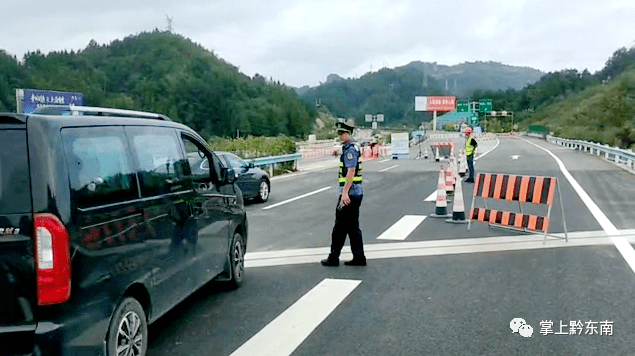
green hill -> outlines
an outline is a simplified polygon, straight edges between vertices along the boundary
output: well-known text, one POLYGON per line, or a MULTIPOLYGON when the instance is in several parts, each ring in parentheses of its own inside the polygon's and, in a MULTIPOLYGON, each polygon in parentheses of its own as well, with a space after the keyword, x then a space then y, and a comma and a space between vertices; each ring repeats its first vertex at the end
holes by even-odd
POLYGON ((300 137, 304 137, 312 131, 317 113, 314 105, 307 105, 300 99, 292 88, 270 81, 257 74, 251 78, 239 72, 237 68, 186 38, 172 33, 155 30, 150 33, 143 33, 114 41, 107 45, 99 45, 93 41, 83 50, 76 52, 53 52, 45 55, 37 51, 26 54, 22 64, 4 51, 0 52, 0 111, 15 111, 15 88, 23 88, 83 92, 86 105, 151 111, 166 114, 174 120, 185 123, 206 136, 230 137, 239 135, 275 136, 280 134, 300 137))
MULTIPOLYGON (((585 70, 581 72, 573 69, 565 69, 560 71, 547 73, 538 81, 519 90, 493 91, 477 91, 472 95, 472 100, 488 98, 493 100, 493 110, 498 111, 505 110, 514 112, 515 123, 523 130, 532 125, 544 125, 559 136, 575 139, 583 139, 632 149, 635 142, 635 47, 618 49, 607 61, 603 69, 593 74, 585 70)), ((488 130, 511 131, 511 122, 507 119, 489 119, 488 130)))
POLYGON ((568 138, 586 140, 628 148, 635 148, 635 69, 631 69, 620 74, 615 78, 596 85, 590 86, 576 94, 541 108, 528 120, 532 124, 546 125, 557 136, 568 138))
POLYGON ((413 62, 405 66, 392 69, 385 68, 376 72, 368 73, 357 79, 344 79, 334 74, 330 75, 325 83, 313 88, 304 87, 296 90, 307 103, 317 103, 328 107, 336 116, 357 118, 358 122, 367 114, 384 114, 387 125, 402 124, 418 124, 431 119, 431 113, 414 112, 414 96, 450 95, 468 99, 474 90, 516 90, 538 80, 544 73, 530 68, 509 66, 494 62, 484 62, 464 63, 453 66, 438 65, 434 63, 413 62))

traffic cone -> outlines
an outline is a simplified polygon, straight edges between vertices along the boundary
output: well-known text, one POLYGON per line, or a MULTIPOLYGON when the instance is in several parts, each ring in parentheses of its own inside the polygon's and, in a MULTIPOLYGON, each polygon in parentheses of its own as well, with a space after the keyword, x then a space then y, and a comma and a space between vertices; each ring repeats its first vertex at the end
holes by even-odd
MULTIPOLYGON (((458 178, 458 164, 456 163, 456 159, 453 155, 452 160, 452 166, 453 180, 455 187, 456 185, 456 181, 461 179, 458 178)), ((455 190, 456 192, 456 187, 455 190)))
POLYGON ((463 177, 466 175, 467 169, 467 164, 465 152, 464 150, 461 150, 459 156, 459 165, 458 172, 461 177, 463 177))
POLYGON ((447 166, 447 169, 445 173, 445 191, 447 196, 453 196, 454 194, 454 186, 452 174, 451 164, 447 166))
POLYGON ((440 161, 439 151, 439 147, 437 145, 435 155, 435 161, 438 162, 440 161))
POLYGON ((463 196, 461 180, 457 178, 455 189, 455 197, 453 205, 452 219, 447 219, 446 222, 453 223, 465 223, 469 222, 465 218, 465 208, 463 196))
POLYGON ((435 213, 430 215, 431 217, 440 218, 445 218, 450 217, 447 211, 447 199, 445 187, 446 181, 444 168, 445 167, 441 166, 439 174, 437 190, 437 194, 436 203, 435 213))

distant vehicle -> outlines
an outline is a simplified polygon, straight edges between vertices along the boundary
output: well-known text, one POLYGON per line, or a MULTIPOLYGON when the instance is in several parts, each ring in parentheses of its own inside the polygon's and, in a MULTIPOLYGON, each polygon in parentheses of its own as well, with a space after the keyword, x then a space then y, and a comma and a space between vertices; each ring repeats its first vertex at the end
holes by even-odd
POLYGON ((244 256, 247 244, 247 219, 241 192, 234 183, 237 177, 233 169, 224 167, 202 138, 190 128, 156 114, 114 109, 68 106, 38 109, 32 114, 0 113, 0 355, 146 355, 148 343, 148 324, 156 320, 210 280, 226 281, 237 288, 244 279, 244 256), (208 162, 207 170, 199 168, 203 160, 208 162))
MULTIPOLYGON (((234 170, 238 174, 237 184, 241 190, 245 199, 254 199, 260 202, 266 202, 269 198, 271 190, 270 185, 270 180, 268 174, 263 170, 253 165, 253 163, 248 163, 236 155, 229 152, 217 151, 217 153, 222 162, 225 166, 234 170)), ((200 166, 204 169, 209 169, 206 161, 200 166)))

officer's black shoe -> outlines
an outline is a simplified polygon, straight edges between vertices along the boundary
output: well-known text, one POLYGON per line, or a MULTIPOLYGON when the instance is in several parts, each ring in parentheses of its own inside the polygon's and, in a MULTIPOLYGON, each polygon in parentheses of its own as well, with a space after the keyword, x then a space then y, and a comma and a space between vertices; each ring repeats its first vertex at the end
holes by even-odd
POLYGON ((472 179, 467 179, 463 182, 469 183, 473 183, 476 182, 472 179))
POLYGON ((339 266, 339 261, 338 259, 334 259, 329 258, 322 260, 321 263, 324 266, 339 266))
POLYGON ((353 260, 345 262, 345 265, 354 266, 366 266, 367 264, 366 259, 358 258, 354 258, 353 260))

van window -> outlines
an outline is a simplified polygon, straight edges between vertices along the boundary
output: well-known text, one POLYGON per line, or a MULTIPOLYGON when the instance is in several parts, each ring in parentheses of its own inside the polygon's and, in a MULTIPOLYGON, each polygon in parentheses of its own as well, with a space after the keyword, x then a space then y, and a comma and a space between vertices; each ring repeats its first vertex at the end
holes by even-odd
POLYGON ((27 150, 27 138, 25 130, 0 130, 0 214, 4 214, 23 213, 31 211, 31 196, 30 192, 28 163, 27 150))
POLYGON ((138 198, 138 191, 135 177, 127 153, 124 133, 122 127, 95 127, 91 128, 68 128, 61 130, 64 143, 66 160, 69 172, 69 181, 73 202, 80 208, 90 207, 119 202, 138 198))
POLYGON ((139 173, 142 197, 153 196, 175 192, 184 189, 184 185, 181 179, 184 174, 183 168, 187 163, 178 144, 176 133, 173 129, 157 127, 127 127, 128 132, 131 134, 131 140, 138 163, 139 167, 139 173))
POLYGON ((183 134, 181 135, 187 156, 187 158, 190 168, 190 172, 195 179, 200 178, 209 178, 210 174, 216 183, 220 180, 220 160, 215 154, 210 152, 194 139, 183 134), (213 169, 210 173, 210 165, 209 163, 210 159, 213 163, 213 169))

